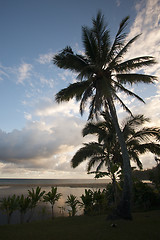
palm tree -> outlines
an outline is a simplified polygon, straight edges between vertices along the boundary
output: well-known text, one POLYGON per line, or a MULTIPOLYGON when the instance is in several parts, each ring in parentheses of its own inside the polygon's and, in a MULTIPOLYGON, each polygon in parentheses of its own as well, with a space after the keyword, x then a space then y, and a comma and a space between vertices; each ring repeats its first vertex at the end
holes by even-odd
POLYGON ((31 199, 27 196, 28 197, 24 197, 23 193, 21 196, 18 196, 18 208, 20 212, 20 221, 22 224, 24 220, 24 216, 29 208, 30 208, 31 203, 31 199))
POLYGON ((115 101, 118 101, 127 112, 131 113, 129 109, 119 97, 117 92, 122 92, 130 96, 132 96, 143 102, 143 99, 125 87, 126 84, 130 84, 131 86, 135 83, 153 83, 156 78, 153 76, 134 73, 130 73, 130 71, 155 64, 154 58, 149 56, 138 57, 122 62, 122 59, 124 55, 128 50, 132 43, 136 41, 139 35, 136 36, 126 43, 126 34, 123 32, 127 25, 129 17, 124 18, 121 22, 113 44, 111 44, 109 31, 104 21, 104 16, 98 11, 97 17, 92 20, 93 24, 93 28, 83 27, 82 28, 84 51, 84 55, 75 54, 69 45, 58 54, 54 56, 53 61, 59 68, 68 69, 78 74, 77 77, 78 81, 69 85, 68 87, 63 89, 57 93, 55 98, 57 102, 68 101, 74 97, 80 102, 80 111, 82 115, 87 104, 89 101, 90 107, 89 119, 93 119, 103 109, 109 111, 118 137, 123 157, 124 183, 122 200, 117 210, 117 214, 122 217, 127 219, 131 219, 131 201, 132 185, 130 161, 123 135, 120 129, 115 106, 115 101))
POLYGON ((41 199, 45 192, 46 191, 42 191, 41 193, 41 189, 38 185, 34 191, 33 187, 31 190, 28 190, 28 196, 30 200, 30 206, 31 212, 29 217, 27 221, 28 222, 29 222, 33 214, 34 210, 38 203, 41 199))
MULTIPOLYGON (((87 169, 88 173, 95 173, 101 176, 107 175, 111 176, 114 192, 115 203, 117 203, 117 185, 116 181, 115 174, 118 170, 120 166, 123 169, 122 161, 123 162, 121 150, 118 140, 111 117, 106 117, 106 113, 101 114, 105 120, 95 123, 87 123, 82 132, 84 137, 89 134, 95 134, 98 138, 98 142, 90 142, 83 145, 85 146, 81 148, 76 152, 71 161, 72 167, 74 168, 87 159, 89 159, 88 165, 87 169), (107 172, 99 172, 104 165, 107 169, 107 172), (90 172, 91 170, 97 164, 98 164, 94 172, 90 172)), ((150 120, 142 115, 138 115, 127 118, 123 122, 121 128, 126 144, 131 161, 132 160, 137 164, 140 169, 142 169, 142 164, 139 158, 140 155, 145 153, 150 152, 154 154, 160 155, 160 143, 159 145, 160 137, 160 128, 154 127, 141 127, 150 120)))
POLYGON ((5 197, 0 200, 0 209, 6 212, 7 216, 7 223, 10 224, 12 214, 14 214, 12 213, 18 209, 18 199, 16 195, 15 194, 12 196, 5 197))
POLYGON ((54 214, 53 209, 55 202, 59 200, 62 195, 61 193, 57 193, 57 187, 52 187, 51 190, 52 191, 50 191, 46 194, 43 196, 44 202, 49 202, 51 204, 52 210, 52 221, 54 218, 54 214))
POLYGON ((67 199, 65 203, 67 203, 68 206, 71 207, 71 215, 72 217, 75 216, 75 215, 77 211, 77 205, 79 204, 79 200, 77 200, 77 197, 75 195, 71 194, 67 196, 67 199))

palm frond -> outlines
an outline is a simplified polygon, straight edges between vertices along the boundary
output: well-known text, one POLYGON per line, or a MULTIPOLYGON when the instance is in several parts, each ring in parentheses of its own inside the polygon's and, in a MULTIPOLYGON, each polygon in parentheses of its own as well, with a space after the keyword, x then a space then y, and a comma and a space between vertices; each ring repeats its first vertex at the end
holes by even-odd
POLYGON ((143 167, 142 163, 139 158, 138 155, 139 154, 135 151, 130 151, 129 153, 131 160, 135 161, 133 162, 137 162, 136 163, 139 168, 140 169, 144 168, 143 167))
POLYGON ((114 41, 111 49, 108 55, 108 62, 113 59, 115 54, 116 54, 118 50, 122 48, 124 45, 124 41, 126 37, 126 33, 123 33, 123 32, 126 27, 128 23, 129 16, 128 16, 122 20, 120 24, 119 28, 114 41))
POLYGON ((158 156, 160 156, 160 144, 157 144, 153 142, 149 142, 151 143, 138 144, 140 145, 135 146, 135 150, 139 152, 141 154, 143 154, 147 152, 150 152, 157 155, 158 156))
POLYGON ((115 65, 116 66, 111 69, 113 69, 117 72, 126 72, 137 69, 148 66, 153 66, 151 65, 156 64, 155 58, 154 58, 150 56, 142 56, 144 57, 139 57, 132 59, 126 61, 119 64, 115 65))
POLYGON ((82 116, 84 112, 84 111, 87 101, 93 94, 93 89, 92 84, 86 89, 85 90, 83 93, 83 96, 81 96, 80 108, 80 112, 82 116))
POLYGON ((104 63, 108 54, 110 47, 110 41, 109 30, 107 29, 107 25, 104 21, 104 17, 101 13, 101 11, 99 11, 97 15, 97 17, 92 19, 93 25, 92 31, 93 31, 95 39, 96 39, 96 43, 98 47, 98 61, 100 62, 97 64, 103 66, 104 63))
POLYGON ((160 140, 160 128, 154 128, 156 127, 149 128, 145 127, 135 133, 133 137, 141 141, 146 141, 144 142, 150 141, 153 137, 156 140, 160 140))
POLYGON ((64 101, 68 101, 74 97, 76 97, 76 98, 78 101, 81 97, 86 88, 90 85, 90 80, 85 80, 87 81, 78 82, 71 84, 66 88, 63 89, 58 92, 55 97, 55 101, 59 103, 64 101))
POLYGON ((99 144, 95 142, 91 142, 87 144, 84 144, 84 147, 80 148, 76 153, 71 160, 71 165, 73 168, 77 167, 77 166, 88 158, 102 154, 103 154, 103 150, 102 145, 99 144))
POLYGON ((105 160, 101 160, 96 169, 96 173, 97 172, 102 168, 104 164, 106 159, 105 160))
POLYGON ((120 60, 121 60, 123 56, 128 50, 132 43, 136 41, 140 35, 141 34, 137 35, 130 40, 119 52, 116 56, 111 62, 112 63, 110 63, 108 68, 111 69, 113 68, 111 67, 113 67, 117 64, 118 64, 120 60))
POLYGON ((101 131, 103 131, 101 126, 102 126, 104 122, 98 122, 96 123, 90 122, 86 124, 82 131, 82 133, 83 137, 89 134, 99 134, 103 132, 101 131))
POLYGON ((136 98, 140 101, 144 103, 145 103, 143 99, 136 94, 131 91, 127 89, 123 86, 121 86, 123 85, 115 81, 112 82, 114 82, 116 87, 117 87, 117 90, 119 90, 127 94, 128 95, 136 98))
POLYGON ((118 99, 118 101, 126 112, 128 112, 132 117, 132 112, 131 111, 124 103, 118 96, 116 93, 115 97, 117 101, 118 99))
POLYGON ((136 115, 128 117, 123 121, 122 122, 121 127, 122 125, 122 131, 125 132, 129 130, 127 129, 133 130, 137 127, 140 127, 145 123, 150 121, 151 120, 143 115, 139 115, 141 114, 137 115, 136 115))
POLYGON ((86 67, 88 67, 88 63, 87 59, 83 56, 81 55, 75 54, 70 46, 65 47, 60 53, 55 55, 53 58, 53 63, 59 67, 59 68, 68 69, 76 72, 80 72, 82 70, 86 67))
POLYGON ((90 171, 97 163, 97 162, 101 161, 99 162, 103 162, 103 160, 104 156, 95 156, 97 157, 92 157, 88 163, 87 168, 87 172, 91 172, 90 171))
POLYGON ((98 54, 98 50, 96 42, 94 37, 93 34, 92 30, 87 27, 82 27, 82 31, 83 35, 82 36, 83 44, 85 48, 85 53, 88 59, 91 63, 96 63, 98 59, 97 60, 98 54))
POLYGON ((158 79, 156 78, 158 77, 149 75, 141 74, 136 74, 130 73, 132 74, 117 74, 116 77, 118 81, 122 84, 129 84, 131 85, 139 83, 144 83, 148 84, 150 83, 154 83, 154 81, 158 79))

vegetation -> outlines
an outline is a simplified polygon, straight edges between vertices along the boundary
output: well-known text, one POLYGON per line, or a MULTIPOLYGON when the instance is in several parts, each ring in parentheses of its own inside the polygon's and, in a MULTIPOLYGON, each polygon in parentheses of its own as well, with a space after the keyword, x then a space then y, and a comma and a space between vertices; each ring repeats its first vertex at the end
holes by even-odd
MULTIPOLYGON (((71 194, 67 196, 66 204, 71 208, 71 215, 73 218, 78 210, 78 207, 83 208, 84 212, 84 215, 88 215, 93 216, 103 214, 109 214, 115 206, 115 202, 114 187, 111 183, 107 185, 106 189, 97 190, 85 189, 85 193, 80 196, 81 201, 79 201, 75 195, 71 194)), ((133 206, 133 211, 146 211, 151 210, 160 209, 160 190, 156 188, 156 184, 155 186, 151 186, 145 183, 135 180, 133 186, 134 191, 133 206)), ((11 218, 14 211, 20 211, 21 223, 25 222, 24 221, 24 216, 29 209, 34 210, 38 203, 34 204, 33 205, 32 200, 29 196, 24 197, 23 195, 19 196, 14 195, 6 198, 1 199, 0 204, 0 210, 4 211, 7 215, 7 221, 9 225, 11 218)), ((62 194, 57 192, 57 187, 52 187, 51 191, 44 195, 44 191, 41 192, 41 188, 37 186, 36 191, 28 191, 29 193, 32 192, 32 196, 38 195, 37 200, 43 196, 44 202, 49 202, 52 207, 52 219, 54 218, 53 209, 55 202, 58 201, 62 194)), ((123 179, 117 183, 118 185, 117 198, 121 199, 120 198, 123 187, 123 179)))
POLYGON ((85 189, 85 193, 81 195, 80 199, 81 197, 80 207, 83 207, 84 209, 84 214, 87 215, 95 215, 105 213, 108 208, 108 204, 106 196, 106 190, 104 189, 101 191, 100 189, 95 191, 93 191, 90 189, 85 189))
POLYGON ((156 188, 160 191, 160 164, 156 164, 158 165, 150 170, 149 171, 149 180, 150 180, 155 184, 156 188))
POLYGON ((136 181, 133 186, 134 186, 134 209, 136 210, 147 211, 145 210, 155 209, 159 207, 160 207, 160 192, 159 192, 154 188, 147 184, 139 181, 136 181))
POLYGON ((28 222, 29 222, 34 212, 35 208, 36 207, 38 203, 41 199, 45 192, 46 191, 42 191, 41 193, 41 188, 38 186, 34 191, 33 187, 31 190, 28 190, 28 196, 30 200, 30 211, 31 209, 30 215, 27 221, 28 222))
POLYGON ((122 154, 123 164, 124 181, 122 198, 117 210, 117 214, 121 217, 128 219, 132 219, 131 211, 132 179, 130 161, 124 138, 119 125, 115 105, 115 101, 119 102, 125 110, 131 114, 131 112, 122 100, 118 95, 119 92, 129 95, 143 102, 144 100, 130 90, 126 88, 127 84, 131 85, 141 83, 147 83, 145 84, 153 83, 156 78, 157 77, 143 74, 138 74, 131 71, 155 64, 155 58, 148 56, 138 57, 130 60, 122 61, 125 54, 129 49, 132 43, 136 41, 139 36, 138 34, 126 43, 126 34, 124 31, 127 25, 129 17, 124 18, 121 22, 118 31, 112 44, 110 40, 110 34, 104 21, 104 16, 99 12, 96 17, 92 21, 93 25, 91 28, 84 26, 82 30, 84 51, 84 55, 75 54, 69 45, 58 54, 54 56, 53 61, 59 68, 68 69, 77 74, 77 82, 69 85, 68 87, 63 89, 56 94, 56 101, 59 103, 63 101, 68 101, 73 98, 80 102, 80 112, 83 114, 86 104, 89 103, 89 119, 92 119, 99 116, 97 115, 103 110, 109 114, 113 122, 118 139, 122 154))
POLYGON ((57 193, 57 187, 52 187, 51 190, 52 191, 50 191, 46 194, 43 196, 44 202, 49 202, 51 204, 52 212, 52 221, 54 218, 54 214, 53 209, 55 202, 59 200, 62 195, 61 193, 57 193))
POLYGON ((52 240, 69 240, 73 239, 80 240, 98 240, 96 239, 104 240, 108 239, 117 240, 128 240, 128 238, 131 240, 151 240, 149 239, 155 240, 159 239, 160 234, 159 221, 160 211, 155 211, 137 213, 133 213, 133 221, 118 220, 115 222, 110 221, 106 221, 106 215, 90 216, 82 216, 71 218, 55 218, 54 222, 52 221, 33 222, 31 223, 20 225, 12 225, 0 226, 1 240, 14 240, 12 239, 21 240, 45 240, 43 239, 52 240))
POLYGON ((30 209, 31 205, 31 199, 27 196, 28 197, 24 197, 23 193, 21 196, 18 196, 18 209, 20 212, 20 222, 23 223, 24 221, 24 217, 27 211, 30 209))
POLYGON ((15 194, 12 196, 5 197, 0 200, 0 209, 6 213, 7 215, 7 223, 10 224, 12 213, 13 215, 13 212, 17 210, 18 206, 18 199, 16 195, 15 194))
POLYGON ((133 178, 140 180, 149 180, 154 184, 157 189, 160 189, 160 164, 158 163, 156 167, 154 167, 151 169, 144 170, 142 171, 134 170, 133 173, 133 178))
POLYGON ((79 201, 75 195, 71 194, 67 196, 67 199, 65 203, 71 208, 71 216, 74 217, 76 215, 77 211, 77 207, 79 203, 79 201))
MULTIPOLYGON (((76 152, 71 161, 73 168, 77 167, 81 163, 86 160, 88 161, 88 165, 87 169, 88 173, 96 173, 95 177, 97 178, 105 176, 110 176, 112 181, 113 187, 112 189, 114 196, 115 205, 117 205, 119 197, 118 190, 119 185, 116 179, 116 175, 122 177, 123 174, 122 155, 120 147, 113 123, 110 116, 106 116, 106 113, 103 113, 102 116, 104 120, 96 123, 89 123, 84 127, 83 132, 83 136, 90 134, 95 134, 98 138, 98 142, 91 142, 87 143, 81 148, 76 152), (96 167, 96 170, 91 172, 91 169, 96 167), (105 172, 100 171, 103 168, 105 172)), ((150 120, 142 115, 137 115, 128 118, 123 121, 121 128, 121 132, 123 133, 130 159, 136 163, 141 170, 142 168, 142 164, 139 158, 140 155, 147 152, 151 152, 155 154, 160 155, 160 146, 159 142, 160 136, 160 129, 155 127, 143 127, 143 124, 150 120)))

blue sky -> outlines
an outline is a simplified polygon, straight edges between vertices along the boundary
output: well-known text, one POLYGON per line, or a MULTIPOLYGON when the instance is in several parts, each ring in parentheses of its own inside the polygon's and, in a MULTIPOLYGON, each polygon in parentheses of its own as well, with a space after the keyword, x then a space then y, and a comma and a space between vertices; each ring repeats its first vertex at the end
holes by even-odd
MULTIPOLYGON (((91 26, 91 20, 100 9, 104 15, 111 33, 111 37, 114 37, 118 28, 120 21, 129 14, 130 20, 128 27, 128 39, 142 32, 141 37, 126 55, 126 58, 145 55, 153 55, 158 61, 160 58, 160 4, 158 0, 134 0, 130 1, 124 0, 83 0, 79 1, 73 0, 0 0, 0 27, 1 31, 0 44, 0 107, 1 111, 0 124, 0 177, 47 178, 87 178, 85 171, 85 164, 80 165, 77 169, 71 169, 70 164, 70 160, 74 153, 87 139, 83 139, 81 135, 81 131, 85 123, 86 119, 81 117, 79 113, 78 104, 73 100, 68 103, 57 105, 54 101, 55 94, 70 83, 76 81, 76 76, 70 72, 61 70, 52 64, 52 56, 69 44, 77 52, 82 52, 83 48, 81 38, 81 27, 84 25, 91 26)), ((158 81, 154 86, 134 86, 133 90, 146 100, 145 105, 125 96, 121 96, 134 113, 143 113, 147 116, 152 118, 151 125, 160 126, 159 102, 160 98, 160 86, 158 81)), ((153 68, 147 69, 143 69, 145 73, 159 76, 160 70, 160 66, 158 62, 153 68)), ((149 154, 142 159, 145 168, 155 164, 152 156, 149 154)), ((120 120, 125 114, 122 109, 118 108, 120 120)))

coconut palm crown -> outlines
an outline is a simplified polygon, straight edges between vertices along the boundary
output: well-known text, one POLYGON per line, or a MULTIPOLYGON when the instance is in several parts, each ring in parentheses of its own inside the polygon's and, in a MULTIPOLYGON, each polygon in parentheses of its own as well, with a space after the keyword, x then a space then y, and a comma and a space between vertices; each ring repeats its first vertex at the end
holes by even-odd
POLYGON ((129 73, 133 70, 136 70, 140 68, 153 65, 155 61, 154 57, 148 56, 138 57, 122 62, 123 57, 130 47, 137 39, 141 35, 137 35, 126 43, 126 35, 124 31, 128 23, 129 17, 124 18, 120 24, 117 34, 113 43, 111 44, 109 31, 104 21, 104 16, 99 12, 97 15, 96 19, 93 19, 93 28, 83 27, 82 28, 84 51, 84 55, 75 54, 69 45, 58 54, 54 56, 53 61, 59 68, 68 69, 78 74, 77 77, 78 81, 59 91, 56 95, 56 102, 68 101, 74 97, 75 97, 78 102, 80 99, 80 111, 82 115, 88 100, 90 103, 90 110, 89 119, 91 118, 105 106, 111 101, 108 100, 118 100, 126 110, 131 112, 118 96, 117 92, 120 91, 132 96, 143 102, 142 98, 124 87, 128 83, 131 85, 135 83, 153 83, 156 78, 157 77, 148 75, 133 73, 129 73))
MULTIPOLYGON (((98 138, 98 142, 91 142, 87 143, 81 148, 76 152, 71 161, 72 167, 74 168, 84 161, 89 159, 87 169, 89 173, 91 169, 97 165, 95 172, 99 172, 103 165, 108 168, 108 171, 110 171, 111 165, 116 164, 123 167, 122 162, 122 156, 121 151, 117 137, 111 118, 106 118, 106 114, 104 112, 102 115, 105 121, 100 121, 96 123, 90 123, 92 122, 87 123, 82 132, 84 136, 91 134, 95 134, 98 138)), ((127 147, 129 155, 131 160, 135 162, 140 169, 142 169, 142 163, 139 157, 143 154, 150 152, 160 157, 160 128, 156 127, 146 127, 148 126, 143 127, 143 124, 145 124, 150 120, 142 115, 137 115, 127 118, 122 122, 121 127, 121 131, 123 132, 127 147)))

